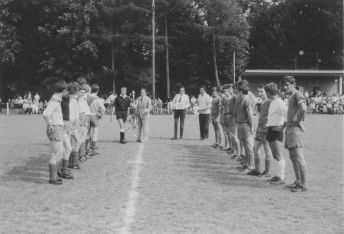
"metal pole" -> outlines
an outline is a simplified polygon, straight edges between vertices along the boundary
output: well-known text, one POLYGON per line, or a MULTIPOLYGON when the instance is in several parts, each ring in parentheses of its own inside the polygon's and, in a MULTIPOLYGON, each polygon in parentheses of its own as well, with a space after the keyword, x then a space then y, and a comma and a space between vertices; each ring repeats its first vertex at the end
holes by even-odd
POLYGON ((156 80, 155 73, 155 0, 152 0, 152 95, 154 99, 156 94, 155 85, 155 78, 156 80))
POLYGON ((170 98, 170 80, 169 63, 169 53, 168 40, 168 36, 167 19, 167 15, 165 15, 165 38, 166 54, 166 74, 167 90, 167 97, 170 98))
POLYGON ((233 51, 233 81, 234 85, 235 83, 236 71, 235 73, 236 66, 235 55, 235 51, 233 51))

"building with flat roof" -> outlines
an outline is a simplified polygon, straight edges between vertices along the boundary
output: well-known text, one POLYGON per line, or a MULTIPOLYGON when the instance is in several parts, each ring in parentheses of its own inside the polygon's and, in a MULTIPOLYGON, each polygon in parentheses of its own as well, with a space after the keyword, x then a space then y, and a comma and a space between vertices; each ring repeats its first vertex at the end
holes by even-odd
POLYGON ((274 82, 281 87, 281 81, 283 76, 290 75, 294 76, 296 80, 296 85, 301 92, 306 90, 309 92, 313 90, 320 90, 327 93, 328 95, 339 94, 343 94, 343 84, 344 70, 273 70, 265 69, 249 70, 249 69, 244 71, 244 72, 241 76, 242 79, 246 79, 250 84, 250 90, 256 94, 259 86, 264 85, 270 82, 274 82))

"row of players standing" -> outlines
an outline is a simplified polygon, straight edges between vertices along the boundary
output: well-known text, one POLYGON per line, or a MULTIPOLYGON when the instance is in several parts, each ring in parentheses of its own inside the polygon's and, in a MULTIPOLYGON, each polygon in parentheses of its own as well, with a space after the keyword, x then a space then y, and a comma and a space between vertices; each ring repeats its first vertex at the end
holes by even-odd
MULTIPOLYGON (((99 86, 96 84, 89 85, 83 77, 76 82, 67 83, 63 81, 58 81, 53 87, 54 93, 48 103, 46 108, 43 112, 43 117, 47 125, 46 133, 50 142, 51 154, 49 165, 50 184, 58 185, 62 184, 63 179, 74 179, 70 169, 80 170, 80 163, 94 156, 98 155, 97 146, 99 127, 99 122, 105 113, 105 108, 104 103, 98 96, 99 86)), ((142 96, 138 100, 136 113, 138 113, 139 132, 137 141, 144 142, 145 131, 141 135, 141 129, 145 130, 148 126, 147 122, 151 106, 151 101, 145 94, 147 90, 143 89, 141 91, 142 96)), ((125 143, 124 130, 124 126, 128 115, 128 111, 130 104, 130 100, 126 95, 126 88, 122 88, 121 95, 115 99, 116 115, 121 129, 120 133, 121 139, 121 143, 125 143)))
MULTIPOLYGON (((289 98, 288 105, 279 97, 279 87, 274 83, 270 83, 263 87, 258 88, 259 95, 262 100, 258 122, 258 126, 255 132, 253 128, 253 111, 255 104, 253 95, 249 90, 249 84, 245 79, 235 85, 231 84, 225 85, 220 88, 212 88, 211 98, 206 92, 205 86, 200 88, 200 94, 197 100, 198 104, 198 109, 201 141, 208 139, 209 125, 209 121, 213 124, 215 135, 215 143, 213 147, 228 151, 232 159, 236 159, 241 161, 242 165, 240 169, 249 175, 258 176, 271 177, 270 172, 272 157, 277 161, 278 171, 277 175, 268 180, 271 184, 280 185, 285 183, 285 160, 282 153, 283 143, 285 139, 285 148, 287 148, 292 162, 296 180, 293 184, 286 185, 293 192, 307 191, 307 166, 303 154, 303 133, 304 129, 301 123, 304 119, 307 108, 304 97, 299 91, 295 89, 295 79, 291 76, 283 77, 283 87, 288 94, 289 98), (259 151, 263 145, 265 153, 265 168, 263 171, 261 165, 259 151)), ((185 93, 183 86, 173 100, 174 118, 174 133, 173 140, 177 140, 178 123, 180 118, 180 138, 183 138, 185 113, 189 103, 189 98, 185 93)))

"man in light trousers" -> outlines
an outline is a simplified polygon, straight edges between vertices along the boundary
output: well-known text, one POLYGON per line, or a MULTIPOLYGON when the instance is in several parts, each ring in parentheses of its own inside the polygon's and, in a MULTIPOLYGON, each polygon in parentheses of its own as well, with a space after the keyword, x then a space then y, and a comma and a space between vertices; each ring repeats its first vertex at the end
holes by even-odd
POLYGON ((141 95, 137 100, 137 110, 136 112, 138 116, 138 129, 137 142, 139 142, 143 143, 148 140, 149 124, 150 110, 151 112, 152 106, 151 99, 147 96, 145 87, 144 89, 143 87, 141 90, 141 95))

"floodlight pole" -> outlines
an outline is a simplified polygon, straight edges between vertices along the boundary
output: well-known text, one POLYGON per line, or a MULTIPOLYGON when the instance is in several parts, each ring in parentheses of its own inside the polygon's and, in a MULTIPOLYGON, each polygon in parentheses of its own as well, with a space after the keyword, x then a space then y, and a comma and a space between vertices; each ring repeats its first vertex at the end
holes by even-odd
POLYGON ((236 72, 235 71, 236 67, 236 63, 235 59, 236 55, 235 57, 235 51, 233 51, 233 82, 235 85, 235 80, 236 72))
POLYGON ((156 79, 155 62, 155 0, 152 0, 152 98, 155 98, 156 94, 156 89, 155 85, 156 79))

